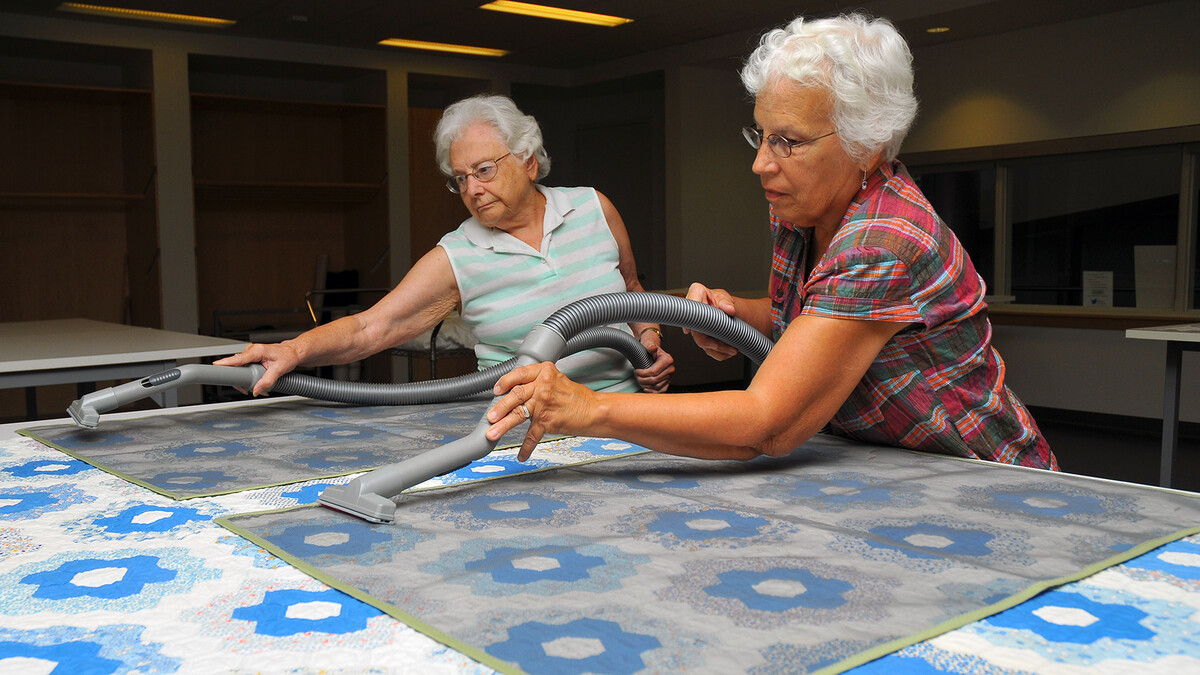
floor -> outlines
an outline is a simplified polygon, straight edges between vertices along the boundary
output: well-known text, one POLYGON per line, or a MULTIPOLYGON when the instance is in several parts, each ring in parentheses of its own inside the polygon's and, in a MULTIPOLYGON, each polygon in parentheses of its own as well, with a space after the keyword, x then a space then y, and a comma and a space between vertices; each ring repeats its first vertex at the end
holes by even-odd
MULTIPOLYGON (((1161 421, 1130 418, 1101 419, 1097 416, 1085 420, 1069 412, 1033 409, 1033 413, 1064 471, 1150 485, 1159 485, 1161 446, 1161 421)), ((1181 428, 1181 435, 1174 462, 1175 488, 1200 492, 1200 432, 1191 424, 1181 428)))

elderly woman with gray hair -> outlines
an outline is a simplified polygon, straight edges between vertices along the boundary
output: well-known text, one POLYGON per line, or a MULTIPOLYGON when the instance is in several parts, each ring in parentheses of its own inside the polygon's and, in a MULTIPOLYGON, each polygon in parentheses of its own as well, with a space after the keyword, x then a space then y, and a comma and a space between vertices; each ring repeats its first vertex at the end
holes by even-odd
MULTIPOLYGON (((450 191, 459 195, 471 216, 414 264, 403 280, 373 307, 313 329, 279 344, 251 344, 239 354, 216 361, 217 365, 263 364, 267 372, 255 383, 254 395, 268 390, 280 376, 299 366, 316 366, 354 362, 422 334, 457 310, 478 341, 475 348, 480 370, 510 359, 532 327, 561 307, 583 297, 616 291, 642 291, 626 227, 611 201, 593 188, 547 188, 537 183, 549 173, 550 163, 537 120, 522 113, 508 97, 482 94, 456 102, 445 110, 435 132, 436 155, 450 191)), ((635 371, 617 352, 590 349, 561 359, 562 370, 589 387, 609 392, 665 392, 674 369, 672 357, 662 349, 659 325, 633 322, 628 327, 655 360, 648 368, 635 371)))
MULTIPOLYGON (((751 169, 761 178, 774 242, 768 298, 747 299, 694 283, 687 296, 743 319, 777 341, 746 390, 645 397, 597 394, 573 384, 549 363, 518 368, 497 381, 496 394, 507 392, 490 411, 488 438, 497 438, 529 414, 533 421, 519 456, 526 459, 544 431, 620 438, 666 453, 716 459, 738 459, 787 454, 821 429, 860 441, 1055 470, 1057 461, 1031 415, 1004 382, 1005 366, 990 342, 984 284, 953 232, 942 222, 895 156, 916 114, 911 53, 890 22, 852 15, 820 20, 798 19, 765 35, 740 74, 755 102, 753 123, 742 134, 757 153, 751 169)), ((696 343, 715 359, 730 358, 736 350, 708 336, 693 334, 696 343)))

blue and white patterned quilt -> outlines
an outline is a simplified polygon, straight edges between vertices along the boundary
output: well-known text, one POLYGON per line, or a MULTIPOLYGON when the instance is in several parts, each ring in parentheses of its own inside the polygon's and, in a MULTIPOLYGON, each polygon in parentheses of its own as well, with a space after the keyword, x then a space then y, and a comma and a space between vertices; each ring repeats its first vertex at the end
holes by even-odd
MULTIPOLYGON (((325 484, 345 482, 351 476, 177 502, 97 469, 33 440, 14 435, 11 425, 0 429, 0 673, 489 673, 493 670, 411 628, 369 604, 318 581, 213 522, 214 518, 312 503, 325 484)), ((1038 596, 1013 608, 904 649, 855 669, 853 673, 1200 673, 1200 536, 1194 535, 1038 596)), ((608 439, 572 439, 542 446, 534 457, 547 466, 637 450, 608 439)), ((512 455, 502 452, 448 480, 497 475, 512 467, 512 455)))

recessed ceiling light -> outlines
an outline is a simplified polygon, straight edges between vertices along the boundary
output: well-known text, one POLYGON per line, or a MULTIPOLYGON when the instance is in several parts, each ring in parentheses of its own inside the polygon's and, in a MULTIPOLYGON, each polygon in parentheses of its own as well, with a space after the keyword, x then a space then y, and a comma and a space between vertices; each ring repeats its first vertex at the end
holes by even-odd
POLYGON ((949 32, 951 28, 943 26, 936 27, 931 27, 926 29, 926 32, 935 34, 949 32))
POLYGON ((432 42, 402 39, 384 39, 377 44, 388 46, 433 51, 447 52, 496 57, 504 56, 508 54, 507 50, 432 42))
POLYGON ((125 19, 131 19, 212 27, 224 27, 235 24, 237 21, 209 17, 103 6, 68 2, 63 2, 56 8, 61 11, 125 19))
POLYGON ((542 18, 613 27, 632 22, 632 19, 608 15, 567 9, 509 0, 496 0, 480 6, 481 9, 511 13, 542 18))

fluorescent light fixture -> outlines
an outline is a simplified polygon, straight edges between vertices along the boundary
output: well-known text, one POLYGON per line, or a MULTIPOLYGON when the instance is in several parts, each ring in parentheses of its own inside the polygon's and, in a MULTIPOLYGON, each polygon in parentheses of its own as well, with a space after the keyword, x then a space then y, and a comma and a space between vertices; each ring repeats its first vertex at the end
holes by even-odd
POLYGON ((480 6, 481 9, 511 13, 542 18, 612 27, 632 22, 632 19, 609 15, 567 9, 509 0, 496 0, 480 6))
POLYGON ((935 27, 926 28, 926 32, 933 34, 945 33, 950 31, 950 27, 940 26, 935 27))
POLYGON ((447 52, 494 57, 501 57, 509 54, 507 50, 432 42, 402 39, 384 39, 377 44, 388 46, 424 50, 447 52))
POLYGON ((212 27, 224 27, 235 24, 237 21, 216 18, 190 15, 102 6, 69 2, 63 2, 56 8, 61 11, 101 16, 113 18, 131 19, 212 27))

